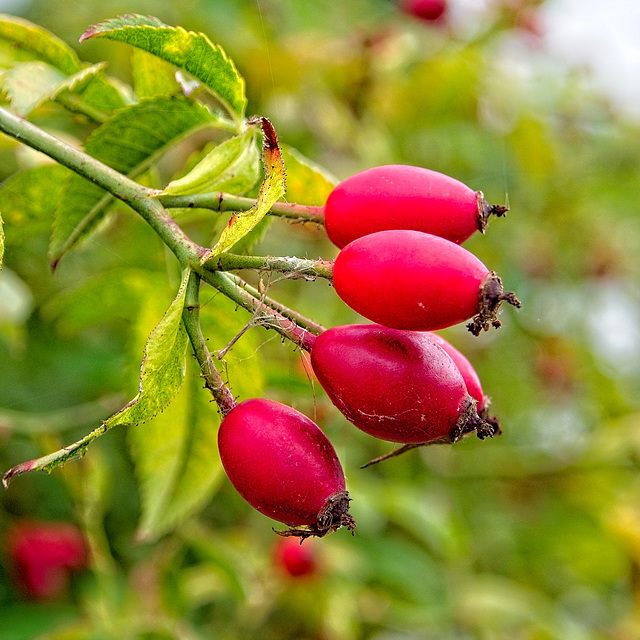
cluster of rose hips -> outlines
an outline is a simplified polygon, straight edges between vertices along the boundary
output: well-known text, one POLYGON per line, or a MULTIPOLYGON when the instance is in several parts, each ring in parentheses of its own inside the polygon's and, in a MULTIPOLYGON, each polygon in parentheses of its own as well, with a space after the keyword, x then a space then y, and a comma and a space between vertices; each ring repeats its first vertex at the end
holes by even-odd
MULTIPOLYGON (((341 249, 335 261, 333 275, 334 288, 343 301, 373 323, 334 327, 310 338, 304 347, 310 350, 312 369, 334 405, 357 427, 376 438, 403 444, 391 456, 410 448, 437 443, 453 443, 474 431, 481 440, 501 432, 497 420, 489 416, 489 400, 469 359, 433 331, 464 322, 474 335, 500 325, 497 315, 501 302, 521 306, 514 294, 503 290, 499 276, 459 244, 477 231, 484 231, 489 215, 504 215, 506 207, 488 205, 483 194, 448 176, 422 168, 392 164, 367 170, 348 178, 332 191, 324 208, 326 234, 341 249)), ((291 407, 266 399, 248 399, 236 405, 223 419, 219 432, 220 455, 228 477, 242 496, 258 511, 290 527, 282 536, 322 536, 342 526, 353 530, 355 523, 350 513, 343 469, 329 440, 315 423, 291 407)))

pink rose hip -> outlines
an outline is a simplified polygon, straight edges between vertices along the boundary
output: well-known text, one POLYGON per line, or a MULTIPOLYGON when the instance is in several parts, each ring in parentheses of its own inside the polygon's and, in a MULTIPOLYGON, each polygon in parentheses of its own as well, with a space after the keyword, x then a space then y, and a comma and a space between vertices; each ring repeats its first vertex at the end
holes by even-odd
POLYGON ((504 215, 506 207, 489 205, 481 192, 473 190, 461 182, 444 174, 424 168, 406 165, 387 165, 372 168, 353 175, 335 187, 325 205, 325 225, 327 233, 332 242, 341 248, 357 238, 382 230, 405 229, 421 231, 442 237, 459 244, 477 231, 484 232, 490 215, 504 215))
POLYGON ((425 331, 441 329, 472 319, 467 328, 476 336, 483 330, 502 325, 496 316, 503 301, 520 308, 520 302, 513 292, 505 292, 499 277, 470 252, 454 243, 433 235, 413 230, 391 230, 377 232, 355 240, 346 246, 336 257, 333 274, 333 283, 340 298, 359 314, 379 324, 398 329, 425 331))
POLYGON ((470 396, 462 375, 450 356, 425 332, 404 331, 373 324, 339 326, 325 331, 316 338, 311 348, 311 363, 318 380, 335 406, 356 426, 370 435, 384 440, 418 445, 437 441, 450 443, 475 430, 481 438, 494 435, 493 427, 478 417, 476 410, 476 401, 470 396))
POLYGON ((229 480, 246 501, 266 516, 290 526, 290 530, 278 533, 303 537, 324 535, 343 526, 353 530, 355 522, 348 513, 349 499, 345 486, 344 473, 332 445, 317 425, 303 414, 288 406, 267 399, 249 399, 240 403, 227 414, 221 424, 218 437, 221 460, 229 480))
POLYGON ((498 419, 489 415, 491 401, 490 397, 484 393, 480 379, 474 367, 465 355, 440 335, 433 333, 428 333, 429 337, 444 350, 447 352, 456 365, 464 380, 469 393, 477 402, 477 410, 480 417, 495 425, 496 433, 500 432, 499 422, 498 419))

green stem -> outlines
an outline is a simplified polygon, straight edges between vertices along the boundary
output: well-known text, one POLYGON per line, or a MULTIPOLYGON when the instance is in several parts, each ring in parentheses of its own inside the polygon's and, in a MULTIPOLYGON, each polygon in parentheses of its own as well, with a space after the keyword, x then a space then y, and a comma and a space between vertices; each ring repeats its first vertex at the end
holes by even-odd
POLYGON ((237 404, 230 390, 225 384, 214 364, 212 356, 207 347, 205 338, 202 332, 200 322, 200 302, 199 297, 200 277, 192 271, 188 280, 182 317, 184 325, 190 340, 203 377, 206 385, 214 398, 223 417, 230 412, 237 404))
POLYGON ((255 324, 268 328, 272 328, 301 348, 309 351, 315 339, 315 335, 299 324, 266 305, 262 299, 255 297, 240 286, 234 278, 227 274, 217 271, 208 271, 201 274, 203 280, 254 315, 255 324))
POLYGON ((314 280, 319 277, 331 280, 333 275, 333 262, 321 260, 313 260, 295 257, 285 257, 242 255, 223 253, 204 262, 202 266, 208 270, 215 271, 226 271, 248 269, 263 271, 276 271, 288 274, 288 277, 309 280, 314 280))
POLYGON ((160 203, 149 196, 153 191, 142 186, 101 162, 44 131, 27 121, 20 118, 3 108, 0 108, 0 130, 19 141, 41 152, 108 191, 139 213, 177 257, 183 267, 198 263, 205 250, 192 241, 164 209, 160 203))
MULTIPOLYGON (((167 195, 157 194, 158 199, 165 208, 200 208, 209 209, 217 212, 232 211, 246 211, 256 205, 257 200, 252 198, 237 196, 223 192, 209 192, 211 193, 184 195, 167 195)), ((276 202, 267 213, 303 222, 313 222, 319 224, 324 224, 324 206, 301 205, 296 203, 276 202)))
POLYGON ((298 312, 285 306, 272 298, 267 296, 235 274, 227 274, 227 276, 235 282, 235 284, 255 298, 261 300, 266 307, 276 311, 283 316, 297 324, 311 333, 318 335, 327 330, 323 326, 304 316, 298 312))

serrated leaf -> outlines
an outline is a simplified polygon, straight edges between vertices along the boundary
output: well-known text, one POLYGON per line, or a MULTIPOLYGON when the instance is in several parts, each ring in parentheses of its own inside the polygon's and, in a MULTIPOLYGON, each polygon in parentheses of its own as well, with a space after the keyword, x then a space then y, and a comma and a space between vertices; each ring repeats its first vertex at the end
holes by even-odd
POLYGON ((5 473, 3 477, 3 483, 6 488, 13 477, 31 471, 43 470, 48 472, 74 458, 83 455, 91 442, 115 426, 137 424, 150 420, 169 405, 179 390, 184 377, 186 352, 188 338, 182 322, 182 314, 188 277, 188 271, 184 277, 177 295, 160 321, 152 331, 145 346, 140 372, 137 395, 120 410, 87 435, 71 445, 45 456, 19 464, 5 473))
POLYGON ((256 204, 248 210, 240 213, 234 214, 223 231, 220 238, 212 250, 203 257, 202 262, 205 263, 231 248, 237 242, 244 237, 261 221, 271 208, 284 194, 286 190, 285 175, 285 167, 275 131, 268 119, 261 117, 260 121, 263 129, 263 151, 262 158, 265 170, 265 177, 260 187, 256 204))
MULTIPOLYGON (((124 174, 134 176, 145 170, 167 147, 215 121, 214 117, 206 107, 181 96, 151 98, 121 110, 94 131, 85 144, 85 152, 124 174)), ((101 188, 79 176, 72 174, 66 183, 60 206, 56 212, 55 222, 49 252, 51 262, 54 267, 64 254, 95 228, 115 199, 101 188)))
POLYGON ((308 205, 323 205, 331 192, 338 183, 338 179, 324 168, 304 156, 295 149, 287 145, 282 145, 282 153, 287 172, 287 199, 291 202, 308 205))
MULTIPOLYGON (((127 431, 142 495, 142 516, 139 528, 139 536, 146 539, 158 537, 182 522, 206 504, 216 490, 223 475, 217 447, 217 429, 220 419, 209 393, 205 389, 194 367, 178 395, 166 410, 148 423, 132 427, 127 431)), ((227 356, 226 370, 234 392, 243 398, 261 395, 263 382, 260 362, 256 355, 258 344, 256 334, 244 334, 227 356)), ((233 303, 219 295, 209 304, 204 304, 201 311, 201 323, 206 336, 218 347, 224 347, 242 327, 242 318, 235 316, 233 303)))
POLYGON ((18 63, 3 74, 3 84, 9 98, 13 110, 24 117, 43 103, 49 100, 54 100, 61 94, 79 90, 86 86, 104 67, 103 63, 90 66, 69 77, 66 76, 52 66, 39 61, 18 63))
POLYGON ((49 232, 52 225, 55 209, 60 196, 65 178, 71 174, 69 170, 59 165, 45 165, 21 171, 8 179, 0 189, 0 209, 3 213, 6 225, 10 230, 11 242, 17 244, 30 237, 49 232))
POLYGON ((135 14, 130 14, 103 22, 88 29, 80 38, 80 42, 92 37, 104 37, 124 42, 153 54, 188 73, 214 94, 229 113, 240 128, 242 124, 247 103, 244 80, 239 74, 234 64, 220 47, 212 43, 206 35, 185 30, 181 27, 174 27, 166 25, 157 18, 135 14))
POLYGON ((188 338, 182 322, 182 314, 188 276, 188 271, 184 277, 179 292, 160 322, 151 333, 145 347, 139 382, 139 394, 121 410, 105 422, 107 428, 122 424, 137 424, 150 420, 167 406, 178 392, 184 378, 186 349, 188 338))
POLYGON ((255 130, 252 126, 245 133, 227 140, 213 148, 188 174, 181 178, 173 181, 158 195, 177 195, 203 193, 217 191, 225 191, 233 193, 241 193, 252 187, 257 181, 259 177, 259 153, 255 141, 255 130))
POLYGON ((29 59, 39 60, 56 68, 66 75, 71 75, 81 70, 82 65, 74 50, 66 43, 41 27, 21 18, 4 14, 0 14, 0 39, 10 44, 19 55, 14 60, 10 60, 6 62, 21 61, 29 59))

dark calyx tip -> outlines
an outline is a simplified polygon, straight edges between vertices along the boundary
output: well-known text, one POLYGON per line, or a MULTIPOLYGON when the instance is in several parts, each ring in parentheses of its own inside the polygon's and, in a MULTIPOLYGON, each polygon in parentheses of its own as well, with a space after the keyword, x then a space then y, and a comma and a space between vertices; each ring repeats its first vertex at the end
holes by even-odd
POLYGON ((502 433, 498 419, 491 417, 486 418, 483 414, 486 412, 483 409, 479 415, 476 401, 469 397, 464 407, 459 416, 457 424, 455 428, 450 435, 451 441, 456 442, 468 435, 475 432, 478 438, 482 440, 488 437, 493 437, 502 433))
POLYGON ((347 491, 343 490, 330 495, 325 502, 317 517, 315 525, 296 527, 291 527, 285 530, 273 530, 279 535, 285 537, 300 537, 301 541, 309 537, 322 537, 337 530, 342 527, 344 527, 353 533, 356 526, 355 520, 348 512, 351 499, 347 491))
POLYGON ((477 221, 478 229, 481 233, 485 232, 490 216, 493 215, 497 217, 503 217, 509 211, 509 207, 505 205, 490 205, 485 199, 483 192, 480 191, 476 192, 478 213, 477 221))
POLYGON ((497 316, 502 302, 506 302, 518 308, 522 306, 520 301, 512 291, 504 291, 500 277, 494 271, 490 271, 485 277, 481 283, 479 293, 478 313, 467 326, 468 330, 477 337, 483 330, 488 331, 491 327, 498 328, 502 325, 497 316))

